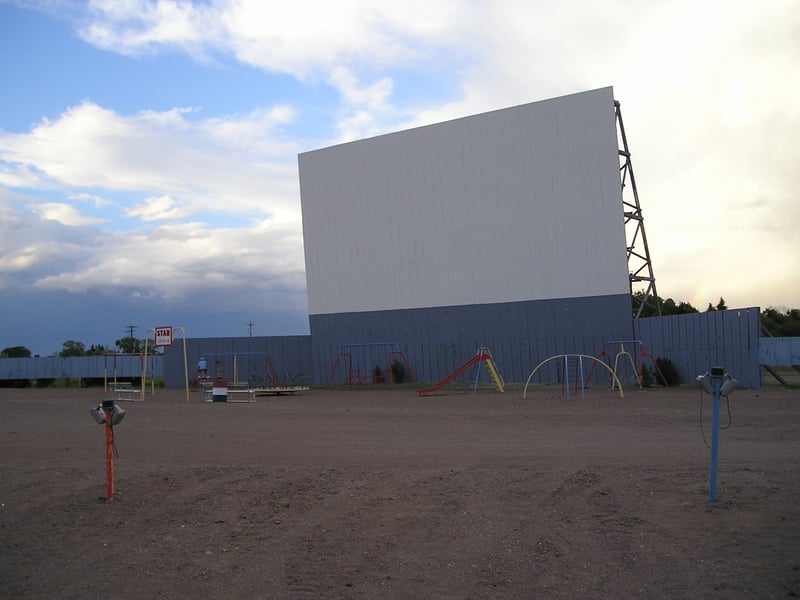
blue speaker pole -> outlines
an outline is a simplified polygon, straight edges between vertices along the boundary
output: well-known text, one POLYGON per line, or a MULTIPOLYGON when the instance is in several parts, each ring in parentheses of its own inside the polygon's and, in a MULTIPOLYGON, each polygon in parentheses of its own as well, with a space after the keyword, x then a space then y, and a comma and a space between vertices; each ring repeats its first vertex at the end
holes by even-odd
POLYGON ((713 400, 712 413, 711 452, 710 472, 709 479, 709 491, 708 502, 713 504, 716 500, 718 454, 720 411, 720 402, 722 381, 721 377, 713 375, 713 368, 712 371, 713 400))

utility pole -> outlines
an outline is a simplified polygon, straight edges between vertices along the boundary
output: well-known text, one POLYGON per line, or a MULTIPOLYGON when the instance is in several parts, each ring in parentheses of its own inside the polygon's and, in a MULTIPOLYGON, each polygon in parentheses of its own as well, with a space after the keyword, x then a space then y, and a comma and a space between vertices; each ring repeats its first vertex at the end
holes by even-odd
POLYGON ((127 327, 129 330, 129 338, 133 339, 134 335, 134 332, 137 327, 134 325, 126 325, 126 329, 127 327))
POLYGON ((247 325, 248 325, 249 333, 249 337, 252 337, 253 327, 253 322, 251 321, 249 321, 247 325))

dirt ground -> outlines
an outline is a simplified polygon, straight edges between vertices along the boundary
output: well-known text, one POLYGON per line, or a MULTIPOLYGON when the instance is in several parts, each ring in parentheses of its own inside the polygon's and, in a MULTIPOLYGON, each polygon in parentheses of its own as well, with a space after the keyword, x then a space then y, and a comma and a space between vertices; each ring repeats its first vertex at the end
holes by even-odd
POLYGON ((116 429, 115 500, 106 503, 105 426, 96 424, 88 412, 106 396, 102 390, 0 390, 0 598, 229 598, 478 599, 501 598, 788 598, 800 595, 800 390, 739 390, 730 397, 732 424, 720 433, 717 502, 708 503, 711 399, 693 388, 627 390, 624 399, 609 390, 588 389, 584 398, 565 399, 557 388, 537 389, 524 400, 522 391, 447 393, 418 398, 412 389, 335 391, 314 389, 291 396, 258 397, 255 403, 205 403, 178 390, 158 390, 143 402, 119 402, 127 413, 116 429))

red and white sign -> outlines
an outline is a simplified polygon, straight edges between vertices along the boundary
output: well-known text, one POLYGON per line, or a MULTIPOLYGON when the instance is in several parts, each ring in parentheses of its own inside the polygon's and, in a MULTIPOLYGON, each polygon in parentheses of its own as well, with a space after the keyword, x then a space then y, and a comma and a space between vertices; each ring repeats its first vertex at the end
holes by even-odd
POLYGON ((165 346, 171 346, 173 342, 173 331, 172 327, 155 327, 155 339, 154 344, 156 347, 165 346))

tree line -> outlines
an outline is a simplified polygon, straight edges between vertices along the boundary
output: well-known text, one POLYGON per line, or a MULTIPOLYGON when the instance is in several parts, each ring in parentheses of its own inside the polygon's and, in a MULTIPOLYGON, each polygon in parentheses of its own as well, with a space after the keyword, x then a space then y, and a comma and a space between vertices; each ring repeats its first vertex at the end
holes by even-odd
MULTIPOLYGON (((160 349, 156 348, 152 339, 139 339, 129 336, 116 340, 113 347, 107 347, 101 344, 93 344, 87 348, 83 342, 72 340, 68 340, 63 343, 62 350, 56 355, 60 357, 102 356, 108 354, 142 354, 147 340, 147 355, 160 353, 160 349)), ((31 351, 26 346, 14 346, 5 348, 0 353, 0 358, 27 358, 32 357, 31 351)))

